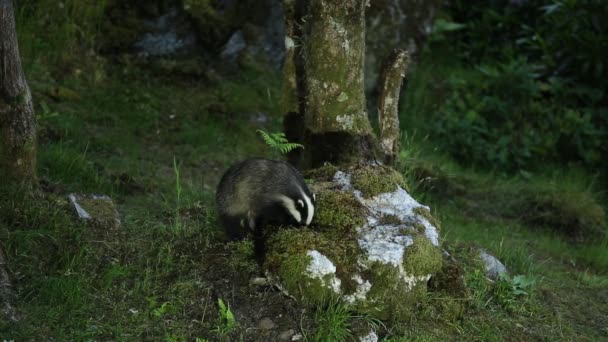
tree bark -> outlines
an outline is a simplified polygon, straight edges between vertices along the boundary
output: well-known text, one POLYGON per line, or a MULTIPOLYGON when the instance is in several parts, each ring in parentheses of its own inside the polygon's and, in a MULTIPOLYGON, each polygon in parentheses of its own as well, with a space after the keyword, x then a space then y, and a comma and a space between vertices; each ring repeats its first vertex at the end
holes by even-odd
POLYGON ((24 183, 32 185, 36 183, 36 123, 31 94, 22 69, 17 40, 14 16, 14 9, 12 0, 0 0, 0 172, 6 176, 14 182, 24 183))
POLYGON ((382 68, 379 81, 379 89, 378 112, 380 131, 380 140, 382 149, 384 153, 384 161, 387 165, 393 163, 400 148, 400 137, 399 114, 398 110, 399 98, 402 83, 402 79, 406 72, 410 59, 408 52, 401 50, 395 50, 385 62, 382 68))
MULTIPOLYGON (((356 160, 374 158, 376 151, 376 144, 367 115, 365 102, 364 87, 365 21, 366 0, 315 0, 301 1, 296 4, 305 4, 304 17, 295 27, 301 27, 301 54, 296 53, 294 58, 298 80, 297 84, 300 101, 299 113, 288 115, 285 120, 286 132, 303 119, 304 128, 301 139, 294 135, 287 134, 288 138, 303 141, 306 147, 303 153, 303 157, 298 164, 302 167, 315 167, 327 161, 338 164, 352 162, 356 160)), ((285 82, 291 81, 286 77, 285 82)))
POLYGON ((12 280, 12 275, 8 267, 7 257, 2 245, 0 243, 0 312, 5 320, 17 322, 20 318, 14 306, 15 298, 14 288, 12 280))

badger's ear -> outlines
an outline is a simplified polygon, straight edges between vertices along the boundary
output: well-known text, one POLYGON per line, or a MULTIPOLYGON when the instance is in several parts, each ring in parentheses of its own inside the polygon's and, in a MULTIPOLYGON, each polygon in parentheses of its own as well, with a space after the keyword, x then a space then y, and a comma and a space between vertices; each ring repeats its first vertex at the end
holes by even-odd
POLYGON ((305 207, 304 202, 300 199, 299 198, 297 202, 300 207, 303 208, 305 207))
POLYGON ((314 203, 315 201, 316 203, 316 194, 313 193, 312 198, 314 203))

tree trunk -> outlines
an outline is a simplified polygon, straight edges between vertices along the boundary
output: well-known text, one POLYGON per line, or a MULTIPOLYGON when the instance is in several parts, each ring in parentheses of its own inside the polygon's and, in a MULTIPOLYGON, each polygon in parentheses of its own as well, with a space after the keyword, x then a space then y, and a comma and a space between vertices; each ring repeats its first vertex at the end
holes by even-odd
POLYGON ((402 79, 406 72, 409 62, 409 55, 406 51, 400 50, 395 50, 384 63, 381 71, 379 83, 378 116, 379 120, 381 145, 384 155, 384 160, 385 164, 393 164, 400 149, 400 137, 399 114, 398 110, 399 98, 402 83, 402 79))
MULTIPOLYGON (((355 160, 373 158, 376 152, 376 145, 366 111, 364 91, 365 16, 366 0, 307 0, 306 14, 300 24, 302 28, 301 56, 302 70, 296 68, 301 80, 298 84, 298 93, 301 97, 300 116, 303 117, 305 130, 301 138, 287 134, 290 139, 304 141, 306 148, 303 152, 304 156, 300 166, 308 167, 321 165, 325 161, 336 163, 347 163, 355 160)), ((297 121, 293 115, 286 118, 286 129, 297 121)), ((298 54, 294 62, 298 65, 298 54)))
POLYGON ((5 175, 14 182, 24 183, 33 185, 36 181, 36 123, 31 94, 22 70, 15 27, 13 0, 0 0, 0 173, 5 175))
POLYGON ((14 305, 15 301, 15 296, 12 275, 8 267, 7 257, 2 245, 0 243, 0 312, 5 320, 15 322, 19 320, 20 318, 14 305))

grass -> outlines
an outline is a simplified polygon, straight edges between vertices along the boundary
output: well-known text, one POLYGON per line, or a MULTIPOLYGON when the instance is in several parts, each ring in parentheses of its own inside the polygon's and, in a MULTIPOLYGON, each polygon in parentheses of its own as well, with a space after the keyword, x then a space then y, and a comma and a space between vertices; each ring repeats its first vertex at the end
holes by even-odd
MULTIPOLYGON (((7 339, 104 340, 268 340, 272 337, 254 326, 261 315, 272 317, 282 330, 295 329, 313 341, 341 341, 373 326, 389 341, 480 340, 602 340, 608 336, 605 299, 608 280, 608 240, 569 235, 562 227, 605 229, 605 195, 598 191, 595 176, 584 170, 552 167, 532 174, 507 175, 460 165, 436 147, 425 131, 424 115, 435 108, 438 102, 428 92, 441 95, 440 79, 453 67, 441 60, 418 65, 408 85, 403 102, 409 116, 403 120, 406 129, 399 169, 407 178, 415 197, 432 208, 432 214, 441 220, 444 247, 459 260, 469 260, 472 252, 480 246, 504 262, 513 277, 504 282, 489 282, 474 263, 462 265, 470 294, 454 302, 443 293, 430 292, 407 324, 383 326, 359 316, 339 301, 304 312, 279 292, 249 286, 248 280, 260 270, 252 259, 252 244, 245 242, 226 244, 216 221, 214 205, 215 186, 229 163, 252 155, 270 156, 272 152, 256 134, 257 129, 273 132, 280 130, 278 76, 248 70, 215 83, 201 84, 177 78, 153 75, 144 68, 108 65, 83 58, 83 64, 61 63, 62 76, 49 60, 25 58, 26 71, 39 117, 40 138, 38 172, 46 191, 29 196, 12 187, 0 187, 0 240, 8 253, 17 286, 18 307, 28 318, 17 323, 0 322, 0 336, 7 339), (66 198, 68 192, 101 193, 111 195, 123 220, 119 231, 108 231, 73 220, 66 198), (523 295, 513 294, 513 278, 522 274, 536 281, 523 295), (219 332, 218 325, 228 323, 217 301, 229 304, 238 326, 219 332), (48 91, 59 86, 76 91, 79 97, 56 99, 48 91), (267 120, 263 126, 257 119, 262 115, 267 120)), ((23 56, 43 42, 24 35, 23 56)))

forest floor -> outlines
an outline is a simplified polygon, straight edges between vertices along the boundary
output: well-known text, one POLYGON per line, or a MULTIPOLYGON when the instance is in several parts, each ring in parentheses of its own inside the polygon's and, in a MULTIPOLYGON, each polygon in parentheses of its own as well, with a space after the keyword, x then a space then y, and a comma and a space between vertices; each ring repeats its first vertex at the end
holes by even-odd
MULTIPOLYGON (((276 289, 249 283, 259 271, 247 243, 226 243, 214 216, 214 191, 222 172, 233 162, 251 156, 273 157, 255 130, 280 131, 279 78, 251 70, 210 82, 159 75, 134 66, 110 67, 93 72, 66 69, 55 75, 34 64, 25 64, 36 107, 39 127, 38 172, 44 192, 33 197, 5 191, 0 198, 0 238, 7 251, 17 290, 17 307, 22 315, 20 322, 0 322, 1 340, 57 340, 273 341, 299 333, 307 340, 329 340, 320 333, 325 329, 348 329, 358 318, 354 313, 336 313, 329 308, 306 311, 276 289), (115 202, 123 223, 116 232, 76 222, 67 203, 68 193, 107 193, 115 202), (223 318, 218 299, 229 305, 234 320, 223 318)), ((505 262, 512 275, 522 275, 535 282, 521 294, 501 294, 496 287, 482 284, 471 269, 465 275, 470 292, 463 312, 456 315, 430 309, 439 298, 431 294, 407 324, 380 326, 380 334, 389 341, 427 341, 468 340, 489 341, 568 340, 587 341, 608 340, 608 242, 576 242, 551 228, 512 214, 516 207, 526 212, 534 202, 517 194, 543 194, 591 204, 573 209, 574 215, 588 215, 587 208, 598 208, 592 177, 580 170, 555 169, 525 179, 461 167, 434 149, 431 142, 406 138, 398 168, 410 180, 415 198, 429 206, 442 223, 443 246, 457 257, 475 246, 482 247, 505 262)))

